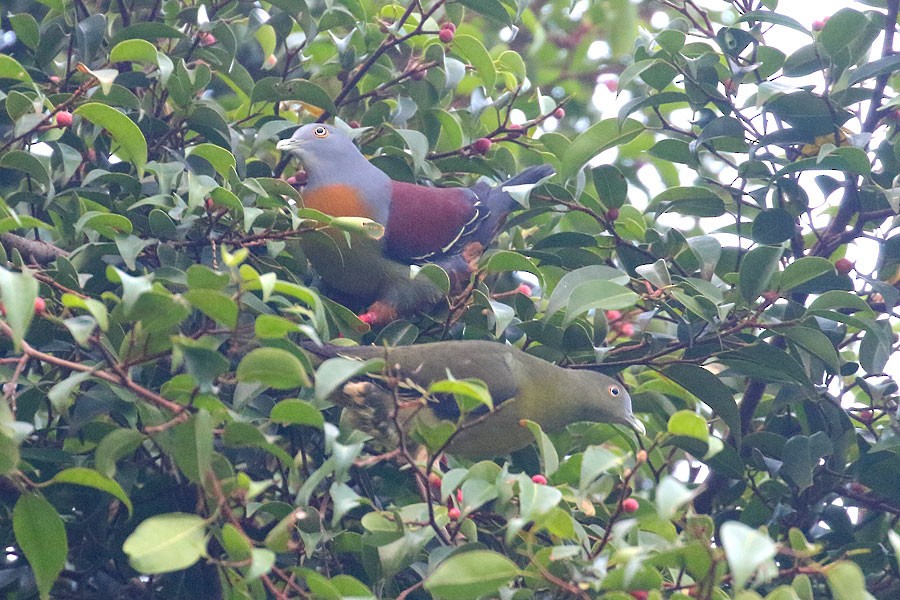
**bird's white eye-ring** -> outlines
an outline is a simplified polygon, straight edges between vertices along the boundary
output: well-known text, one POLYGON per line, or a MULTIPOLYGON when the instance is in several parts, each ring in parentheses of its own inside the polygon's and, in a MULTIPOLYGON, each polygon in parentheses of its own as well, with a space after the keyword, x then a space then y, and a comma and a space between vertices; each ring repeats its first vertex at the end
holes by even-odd
POLYGON ((320 138, 324 138, 328 136, 328 130, 323 126, 318 126, 313 130, 313 134, 317 137, 320 138))
POLYGON ((610 395, 615 397, 620 395, 621 391, 620 387, 616 385, 610 385, 608 389, 608 392, 610 395))

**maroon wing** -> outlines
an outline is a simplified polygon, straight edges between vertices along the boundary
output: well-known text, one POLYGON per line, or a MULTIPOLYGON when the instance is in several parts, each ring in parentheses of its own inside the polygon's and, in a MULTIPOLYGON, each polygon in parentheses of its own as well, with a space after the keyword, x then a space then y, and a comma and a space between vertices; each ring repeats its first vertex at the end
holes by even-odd
POLYGON ((411 261, 425 260, 443 254, 452 248, 459 239, 474 227, 482 216, 475 195, 467 188, 435 188, 394 181, 391 208, 385 230, 385 241, 387 254, 396 260, 411 261))

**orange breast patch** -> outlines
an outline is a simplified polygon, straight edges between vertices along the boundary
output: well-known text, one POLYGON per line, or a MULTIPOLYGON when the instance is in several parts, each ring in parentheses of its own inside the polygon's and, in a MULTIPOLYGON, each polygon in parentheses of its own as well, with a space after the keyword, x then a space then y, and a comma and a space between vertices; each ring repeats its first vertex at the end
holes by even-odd
POLYGON ((304 206, 327 214, 336 217, 363 217, 373 219, 374 217, 366 207, 357 193, 351 188, 345 185, 338 184, 319 187, 304 193, 303 198, 304 206))

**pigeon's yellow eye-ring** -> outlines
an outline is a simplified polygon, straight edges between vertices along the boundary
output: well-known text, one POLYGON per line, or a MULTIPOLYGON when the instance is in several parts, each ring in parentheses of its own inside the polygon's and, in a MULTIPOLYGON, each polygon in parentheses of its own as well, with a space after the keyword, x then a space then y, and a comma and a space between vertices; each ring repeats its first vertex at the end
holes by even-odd
POLYGON ((328 136, 328 130, 323 126, 318 126, 313 130, 313 134, 317 137, 320 138, 324 138, 328 136))
POLYGON ((620 395, 621 391, 619 386, 615 385, 610 385, 608 389, 608 392, 610 395, 615 397, 620 395))

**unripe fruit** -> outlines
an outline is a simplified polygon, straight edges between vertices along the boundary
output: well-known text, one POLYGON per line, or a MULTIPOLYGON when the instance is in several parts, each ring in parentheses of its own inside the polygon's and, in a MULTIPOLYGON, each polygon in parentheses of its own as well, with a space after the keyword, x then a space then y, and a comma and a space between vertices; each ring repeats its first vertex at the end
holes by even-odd
POLYGON ((648 458, 648 454, 646 450, 642 449, 636 453, 635 458, 636 463, 640 464, 646 462, 648 458))
POLYGON ((626 513, 631 514, 635 512, 639 509, 639 504, 638 500, 632 497, 630 497, 625 499, 622 503, 622 510, 626 513))
POLYGON ((536 474, 532 476, 532 481, 536 484, 542 485, 546 485, 548 481, 547 480, 545 476, 541 474, 536 474))
POLYGON ((835 262, 835 268, 838 273, 842 275, 848 274, 855 266, 853 262, 845 258, 841 258, 835 262))
POLYGON ((563 107, 557 107, 554 112, 553 116, 558 119, 561 119, 565 117, 566 113, 563 107))
POLYGON ((46 310, 46 303, 44 299, 40 297, 36 297, 34 301, 34 312, 39 315, 43 315, 46 310))
POLYGON ((458 508, 454 507, 448 510, 448 516, 451 521, 458 521, 461 516, 461 512, 458 508))
POLYGON ((607 220, 611 222, 617 220, 619 216, 620 212, 618 208, 614 207, 607 210, 605 215, 607 220))
POLYGON ((455 34, 454 30, 449 28, 445 28, 440 31, 438 36, 440 41, 443 43, 448 44, 453 41, 455 34))
POLYGON ((478 139, 473 142, 472 147, 473 151, 479 154, 486 154, 490 149, 492 145, 492 140, 483 137, 478 139))
POLYGON ((56 120, 57 126, 66 128, 72 125, 73 117, 71 113, 67 111, 60 111, 56 113, 56 120))
POLYGON ((266 59, 265 61, 265 65, 270 68, 274 67, 277 63, 278 59, 277 58, 274 54, 270 54, 266 59))

